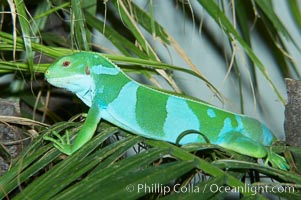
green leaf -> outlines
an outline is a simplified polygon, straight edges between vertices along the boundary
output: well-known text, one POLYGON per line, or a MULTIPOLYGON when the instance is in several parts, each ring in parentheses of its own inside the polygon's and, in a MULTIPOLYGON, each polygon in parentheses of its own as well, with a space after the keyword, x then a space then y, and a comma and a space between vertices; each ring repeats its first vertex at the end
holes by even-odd
POLYGON ((78 45, 76 49, 89 50, 90 48, 89 49, 88 31, 85 26, 85 18, 82 11, 82 1, 75 0, 71 0, 71 39, 74 35, 75 37, 75 38, 71 40, 74 41, 78 42, 75 44, 78 45))
POLYGON ((249 57, 254 63, 256 67, 260 70, 262 74, 269 83, 280 101, 285 105, 285 101, 283 97, 278 89, 269 76, 265 67, 250 47, 243 39, 225 15, 219 8, 214 1, 200 0, 199 1, 199 2, 206 10, 216 22, 217 24, 221 24, 221 28, 225 31, 231 41, 236 40, 238 41, 245 51, 246 53, 249 57))
MULTIPOLYGON (((15 4, 17 13, 18 13, 18 17, 20 25, 22 32, 22 36, 26 53, 26 57, 29 67, 30 70, 33 74, 33 62, 34 52, 32 51, 31 40, 33 36, 31 30, 29 22, 27 15, 26 9, 24 1, 16 0, 15 0, 15 4)), ((15 26, 14 28, 16 28, 15 26)))

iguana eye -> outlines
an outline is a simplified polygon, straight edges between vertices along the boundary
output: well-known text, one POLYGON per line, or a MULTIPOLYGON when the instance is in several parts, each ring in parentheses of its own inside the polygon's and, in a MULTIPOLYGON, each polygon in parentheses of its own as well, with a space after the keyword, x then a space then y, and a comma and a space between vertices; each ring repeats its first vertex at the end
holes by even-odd
POLYGON ((64 67, 69 67, 71 63, 70 61, 64 61, 62 65, 64 67))

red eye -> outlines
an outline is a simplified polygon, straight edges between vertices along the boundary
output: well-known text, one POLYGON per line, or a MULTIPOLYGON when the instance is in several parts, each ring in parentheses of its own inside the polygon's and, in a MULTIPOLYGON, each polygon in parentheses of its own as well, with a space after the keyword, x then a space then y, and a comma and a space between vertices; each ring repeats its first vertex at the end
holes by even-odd
POLYGON ((64 67, 69 67, 71 63, 70 61, 64 61, 62 65, 64 67))

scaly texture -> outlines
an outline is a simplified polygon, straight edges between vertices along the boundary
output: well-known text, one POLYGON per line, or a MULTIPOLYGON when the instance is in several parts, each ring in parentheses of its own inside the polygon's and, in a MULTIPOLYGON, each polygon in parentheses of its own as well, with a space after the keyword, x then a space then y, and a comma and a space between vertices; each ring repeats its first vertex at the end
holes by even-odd
MULTIPOLYGON (((57 140, 46 135, 45 139, 52 141, 57 148, 64 153, 70 155, 90 140, 94 133, 98 123, 102 118, 124 129, 142 136, 154 139, 175 143, 179 135, 185 131, 190 130, 204 134, 209 139, 210 143, 215 144, 252 157, 261 158, 265 157, 275 166, 282 169, 288 169, 289 167, 284 158, 270 151, 267 146, 271 145, 276 139, 269 129, 262 123, 252 118, 242 115, 236 114, 196 101, 172 95, 143 86, 130 78, 118 67, 106 58, 95 53, 82 52, 63 57, 49 67, 45 74, 47 81, 54 86, 64 88, 76 94, 86 105, 90 107, 87 118, 82 128, 76 138, 72 145, 68 138, 66 142, 56 133, 57 140)), ((185 136, 180 140, 180 144, 184 144, 196 142, 206 142, 201 134, 193 133, 185 136)))

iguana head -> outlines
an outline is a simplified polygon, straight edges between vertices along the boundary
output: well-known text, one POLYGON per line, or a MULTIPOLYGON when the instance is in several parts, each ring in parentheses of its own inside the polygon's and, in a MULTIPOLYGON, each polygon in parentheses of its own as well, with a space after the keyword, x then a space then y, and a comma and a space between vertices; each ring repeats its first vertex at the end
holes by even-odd
POLYGON ((80 98, 90 107, 93 97, 95 88, 95 84, 90 72, 90 66, 94 64, 97 54, 85 52, 81 52, 70 55, 62 57, 55 62, 46 70, 45 75, 46 80, 52 85, 57 87, 66 89, 76 94, 80 98))

